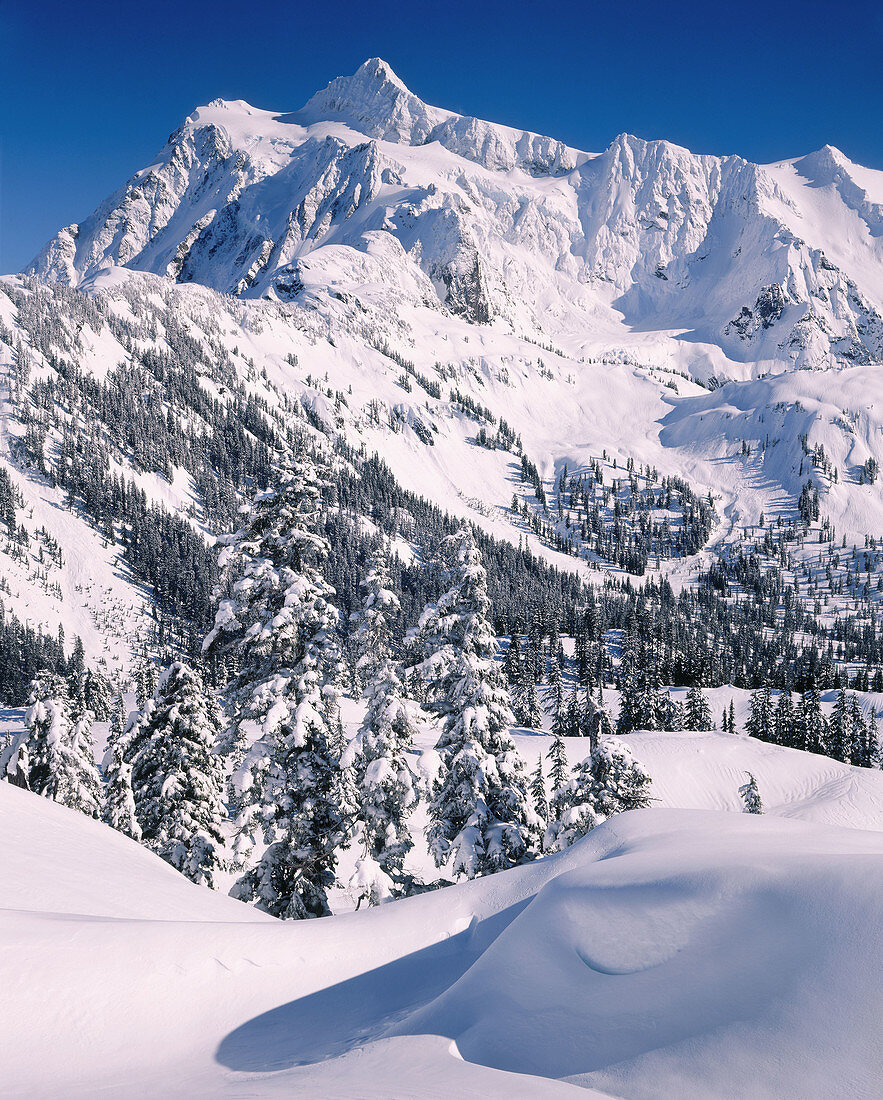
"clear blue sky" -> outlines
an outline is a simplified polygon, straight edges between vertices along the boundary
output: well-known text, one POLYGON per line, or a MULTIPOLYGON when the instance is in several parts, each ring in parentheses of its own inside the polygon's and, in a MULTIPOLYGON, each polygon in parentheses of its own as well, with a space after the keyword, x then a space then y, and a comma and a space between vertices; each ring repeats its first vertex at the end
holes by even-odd
POLYGON ((242 98, 264 109, 293 110, 336 75, 353 72, 366 57, 383 56, 413 91, 432 104, 560 137, 578 148, 600 150, 623 129, 647 138, 664 137, 699 152, 738 153, 756 161, 774 161, 833 143, 858 162, 883 169, 883 5, 877 0, 784 0, 778 3, 676 0, 602 2, 462 0, 433 3, 268 0, 139 0, 0 0, 0 272, 19 270, 60 226, 81 219, 152 156, 193 107, 216 98, 242 98))

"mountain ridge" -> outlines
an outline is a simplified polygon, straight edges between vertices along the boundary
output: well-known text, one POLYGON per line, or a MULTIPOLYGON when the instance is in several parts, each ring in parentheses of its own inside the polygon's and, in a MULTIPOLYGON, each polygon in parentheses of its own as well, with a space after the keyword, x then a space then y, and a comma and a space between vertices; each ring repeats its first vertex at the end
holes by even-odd
MULTIPOLYGON (((883 285, 876 270, 883 261, 883 207, 860 185, 872 179, 832 147, 766 167, 734 156, 697 155, 670 143, 619 134, 602 153, 583 153, 556 140, 431 107, 408 90, 384 61, 371 58, 352 77, 336 78, 296 113, 272 113, 238 101, 216 101, 193 112, 155 159, 80 224, 63 229, 36 257, 27 272, 76 287, 119 265, 201 284, 234 296, 296 301, 312 257, 322 257, 318 282, 363 294, 365 278, 401 293, 409 302, 485 325, 497 318, 510 329, 557 340, 599 317, 626 341, 632 332, 659 331, 664 343, 687 340, 719 349, 730 362, 808 366, 879 361, 883 356, 883 285)), ((741 373, 721 363, 724 376, 741 373)))

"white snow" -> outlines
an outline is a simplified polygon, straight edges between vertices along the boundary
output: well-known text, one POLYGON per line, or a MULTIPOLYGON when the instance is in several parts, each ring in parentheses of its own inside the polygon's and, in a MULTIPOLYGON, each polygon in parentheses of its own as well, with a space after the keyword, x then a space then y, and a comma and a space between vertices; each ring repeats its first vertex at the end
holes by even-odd
MULTIPOLYGON (((882 773, 848 768, 819 757, 720 734, 642 734, 627 741, 651 772, 659 806, 611 819, 565 853, 510 872, 349 915, 308 922, 279 923, 233 900, 193 885, 140 846, 91 820, 7 784, 0 784, 0 850, 3 854, 2 960, 4 1072, 0 1095, 55 1097, 108 1095, 400 1097, 559 1096, 579 1085, 616 1097, 873 1097, 881 1069, 876 1031, 880 1008, 879 901, 883 888, 882 773), (738 784, 752 769, 770 813, 760 817, 738 813, 738 784), (850 829, 821 824, 834 801, 829 782, 853 775, 855 782, 838 820, 850 829), (35 1058, 34 1035, 49 1036, 35 1058)), ((528 763, 544 737, 520 738, 528 763)), ((572 760, 587 743, 569 742, 572 760)))

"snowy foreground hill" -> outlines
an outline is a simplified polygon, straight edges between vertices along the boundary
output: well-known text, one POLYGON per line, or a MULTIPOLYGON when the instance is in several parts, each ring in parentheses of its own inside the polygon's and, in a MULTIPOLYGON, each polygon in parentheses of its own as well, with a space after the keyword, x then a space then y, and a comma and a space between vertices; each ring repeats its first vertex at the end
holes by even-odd
POLYGON ((682 753, 673 734, 635 737, 635 752, 653 768, 661 806, 614 817, 564 853, 496 876, 327 921, 278 922, 226 897, 192 885, 142 848, 104 826, 7 784, 0 784, 0 845, 4 853, 2 1074, 0 1096, 115 1096, 529 1097, 595 1094, 616 1097, 873 1097, 883 1066, 880 1049, 879 903, 883 887, 883 775, 724 734, 693 735, 682 753), (694 805, 697 786, 712 804, 727 804, 733 775, 752 769, 771 798, 766 816, 670 807, 694 805), (858 783, 838 827, 820 824, 834 783, 858 783), (703 766, 693 772, 684 762, 698 752, 703 766))

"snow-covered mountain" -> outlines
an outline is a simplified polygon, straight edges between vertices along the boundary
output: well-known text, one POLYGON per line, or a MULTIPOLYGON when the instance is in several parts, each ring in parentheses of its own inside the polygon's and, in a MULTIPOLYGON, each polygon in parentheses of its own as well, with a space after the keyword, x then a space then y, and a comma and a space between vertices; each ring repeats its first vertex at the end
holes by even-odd
POLYGON ((697 155, 669 143, 619 135, 603 153, 582 153, 556 140, 432 108, 408 90, 383 61, 372 58, 351 76, 336 79, 297 112, 276 113, 221 99, 193 112, 154 159, 82 223, 62 229, 29 268, 43 278, 84 286, 115 265, 204 285, 228 294, 314 304, 330 291, 359 303, 404 303, 559 344, 573 354, 591 354, 621 345, 646 348, 649 333, 659 334, 652 361, 684 365, 693 375, 723 377, 780 370, 787 366, 878 362, 883 356, 883 174, 860 168, 831 146, 794 160, 761 167, 736 156, 697 155))
MULTIPOLYGON (((559 493, 564 470, 581 477, 594 463, 625 502, 632 489, 617 471, 629 466, 647 471, 637 490, 651 492, 650 475, 679 478, 693 492, 653 517, 673 530, 709 494, 715 511, 682 547, 661 544, 648 560, 679 586, 768 515, 791 521, 808 477, 821 498, 820 513, 852 544, 883 533, 883 503, 867 471, 883 460, 883 326, 883 174, 861 168, 830 147, 792 161, 760 166, 621 135, 602 154, 581 153, 557 141, 430 107, 406 89, 385 63, 374 58, 287 115, 220 100, 194 112, 155 158, 81 224, 61 230, 31 265, 32 275, 0 281, 0 463, 23 501, 16 522, 64 548, 55 571, 37 551, 0 547, 5 605, 21 618, 83 637, 89 655, 132 650, 151 612, 141 576, 133 576, 87 514, 59 507, 66 463, 84 435, 96 440, 109 476, 131 477, 148 500, 190 520, 209 538, 217 529, 217 462, 207 465, 199 439, 215 433, 214 456, 230 448, 229 419, 245 427, 234 447, 260 444, 255 407, 278 427, 298 411, 302 421, 366 454, 379 453, 403 487, 591 581, 622 571, 624 558, 580 534, 579 515, 559 493), (140 391, 151 409, 121 435, 118 420, 140 391), (149 418, 161 408, 166 421, 159 434, 149 418), (130 396, 121 406, 114 395, 121 384, 130 396)), ((604 523, 613 526, 618 505, 597 487, 604 523)), ((221 496, 251 482, 241 469, 221 496)))

